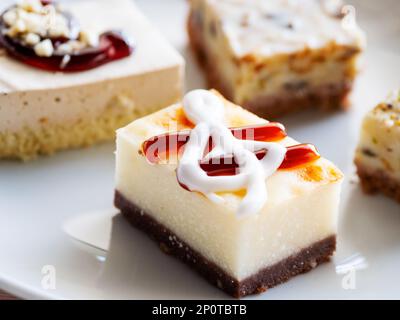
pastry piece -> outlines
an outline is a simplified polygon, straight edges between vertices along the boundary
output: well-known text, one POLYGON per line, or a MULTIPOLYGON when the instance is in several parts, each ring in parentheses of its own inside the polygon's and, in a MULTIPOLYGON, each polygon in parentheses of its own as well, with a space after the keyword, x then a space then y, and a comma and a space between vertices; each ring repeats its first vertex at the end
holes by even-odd
POLYGON ((301 145, 287 136, 282 124, 268 122, 226 100, 215 91, 196 90, 187 94, 182 103, 171 106, 134 122, 117 132, 117 152, 115 205, 130 222, 156 240, 162 250, 180 259, 213 284, 234 297, 239 297, 262 292, 297 275, 308 271, 329 260, 335 250, 338 208, 342 174, 333 164, 320 156, 312 145, 301 145))
POLYGON ((342 2, 334 0, 299 0, 295 1, 277 0, 266 1, 262 0, 190 0, 191 7, 188 23, 188 30, 191 46, 204 67, 210 87, 218 89, 225 97, 266 118, 274 118, 287 113, 311 107, 332 110, 348 107, 347 99, 357 72, 357 59, 364 46, 364 36, 352 17, 353 10, 347 9, 350 14, 344 18, 342 2))
POLYGON ((110 1, 106 0, 92 0, 63 2, 61 7, 50 1, 24 0, 6 9, 3 5, 0 21, 2 53, 0 57, 0 158, 31 159, 41 154, 51 154, 58 150, 77 147, 83 147, 115 138, 115 130, 137 118, 155 111, 166 105, 174 103, 181 98, 183 83, 183 59, 165 40, 129 0, 110 1))
POLYGON ((365 116, 361 130, 361 137, 357 151, 355 161, 363 189, 367 193, 375 193, 380 192, 400 202, 400 90, 392 93, 386 101, 377 106, 365 116))

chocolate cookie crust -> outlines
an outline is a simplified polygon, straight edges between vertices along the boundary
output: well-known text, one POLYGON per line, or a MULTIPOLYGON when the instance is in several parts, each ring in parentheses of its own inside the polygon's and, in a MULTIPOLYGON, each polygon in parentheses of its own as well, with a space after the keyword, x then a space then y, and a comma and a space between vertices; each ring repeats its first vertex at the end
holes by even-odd
POLYGON ((235 298, 240 298, 245 296, 264 292, 268 289, 287 281, 291 278, 297 275, 308 272, 320 264, 329 261, 336 248, 336 236, 331 236, 318 242, 294 255, 291 256, 272 266, 267 267, 249 278, 239 281, 235 279, 213 263, 194 250, 172 232, 158 222, 136 205, 124 197, 120 192, 116 191, 115 196, 115 206, 120 209, 123 216, 135 227, 143 231, 159 244, 160 249, 164 252, 179 259, 197 272, 211 283, 235 298))
POLYGON ((391 198, 400 203, 400 181, 394 179, 382 170, 373 170, 369 169, 361 164, 360 162, 356 161, 357 173, 360 179, 361 185, 364 192, 368 194, 372 194, 381 193, 391 198))

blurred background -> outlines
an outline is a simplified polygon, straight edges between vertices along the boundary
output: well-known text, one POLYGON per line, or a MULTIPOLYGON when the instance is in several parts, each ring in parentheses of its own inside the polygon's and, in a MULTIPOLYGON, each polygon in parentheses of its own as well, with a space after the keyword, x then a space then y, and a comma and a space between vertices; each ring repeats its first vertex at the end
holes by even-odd
POLYGON ((355 6, 359 22, 368 35, 368 41, 373 45, 381 47, 386 50, 390 50, 399 53, 400 51, 400 21, 399 17, 400 13, 400 0, 349 0, 348 3, 355 6))

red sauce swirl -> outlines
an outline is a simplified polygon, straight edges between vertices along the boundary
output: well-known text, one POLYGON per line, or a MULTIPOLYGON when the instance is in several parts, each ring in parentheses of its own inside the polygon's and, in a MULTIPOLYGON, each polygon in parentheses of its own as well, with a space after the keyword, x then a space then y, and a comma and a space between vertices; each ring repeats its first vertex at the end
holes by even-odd
MULTIPOLYGON (((156 136, 149 139, 142 144, 142 152, 150 163, 155 164, 165 161, 179 154, 184 146, 188 141, 190 134, 189 130, 184 132, 170 133, 156 136)), ((283 126, 278 123, 269 123, 261 125, 230 129, 237 139, 270 142, 274 142, 284 139, 287 135, 283 126)), ((302 144, 288 147, 286 155, 280 169, 290 169, 302 166, 314 161, 318 160, 320 156, 315 147, 310 144, 302 144)), ((217 159, 211 159, 206 162, 200 162, 201 167, 209 176, 235 175, 238 167, 232 155, 217 159)), ((259 150, 254 152, 259 160, 263 159, 267 154, 267 150, 259 150)), ((208 151, 212 151, 212 142, 210 139, 208 151)))

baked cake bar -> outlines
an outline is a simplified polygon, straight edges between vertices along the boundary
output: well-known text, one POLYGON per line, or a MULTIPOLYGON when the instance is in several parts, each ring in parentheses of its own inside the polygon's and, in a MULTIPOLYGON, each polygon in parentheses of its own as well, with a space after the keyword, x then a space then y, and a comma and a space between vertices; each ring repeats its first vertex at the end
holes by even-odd
POLYGON ((210 282, 235 298, 262 292, 330 260, 336 245, 337 220, 342 174, 333 164, 319 155, 314 146, 299 143, 288 137, 282 124, 269 122, 227 101, 215 91, 197 90, 187 94, 182 103, 176 104, 134 122, 117 132, 115 205, 134 226, 144 231, 157 242, 162 250, 178 258, 195 270, 210 282))
POLYGON ((357 151, 355 161, 363 189, 367 193, 373 193, 380 192, 400 202, 400 90, 392 93, 385 102, 381 103, 366 115, 364 119, 361 131, 361 137, 357 151))
POLYGON ((348 104, 347 98, 357 73, 357 59, 365 44, 364 35, 350 14, 344 18, 343 4, 336 0, 212 0, 190 0, 190 12, 188 22, 188 30, 191 46, 204 67, 210 88, 217 88, 225 97, 266 118, 274 118, 290 112, 304 109, 308 107, 330 109, 346 108, 348 104))
POLYGON ((61 7, 50 1, 22 0, 17 6, 7 7, 0 5, 3 14, 0 18, 2 53, 0 57, 0 158, 12 158, 28 160, 42 154, 50 154, 63 149, 88 146, 97 143, 114 139, 116 129, 126 125, 138 117, 146 115, 182 98, 184 60, 148 21, 130 0, 100 0, 64 1, 61 7), (118 53, 122 42, 121 34, 132 43, 131 53, 123 57, 118 53), (116 46, 106 49, 111 35, 116 42, 116 46), (81 28, 79 35, 74 27, 77 19, 81 28), (100 66, 99 62, 110 62, 100 66))

